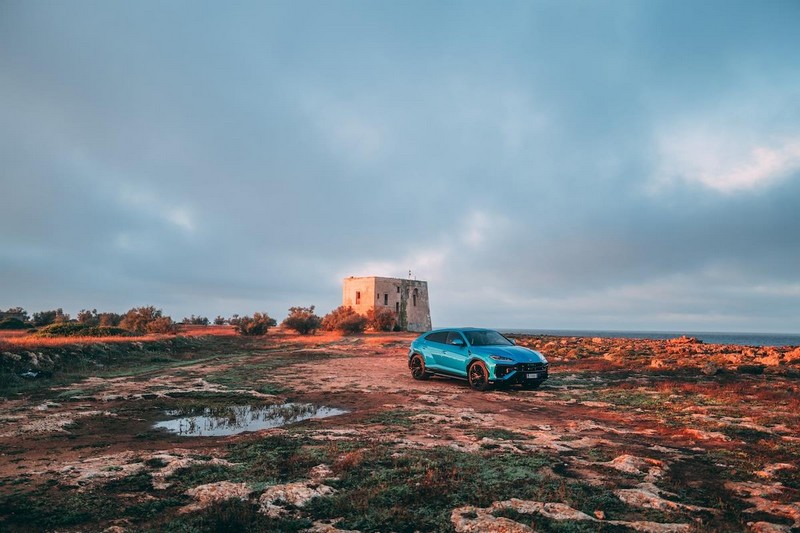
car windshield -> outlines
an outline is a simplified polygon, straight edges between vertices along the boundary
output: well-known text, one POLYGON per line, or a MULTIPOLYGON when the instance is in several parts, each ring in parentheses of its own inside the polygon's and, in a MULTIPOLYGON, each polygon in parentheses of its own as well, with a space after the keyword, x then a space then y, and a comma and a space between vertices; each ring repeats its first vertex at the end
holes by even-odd
POLYGON ((465 331, 463 332, 471 346, 478 346, 501 345, 512 345, 514 344, 499 333, 491 330, 480 330, 476 331, 465 331))

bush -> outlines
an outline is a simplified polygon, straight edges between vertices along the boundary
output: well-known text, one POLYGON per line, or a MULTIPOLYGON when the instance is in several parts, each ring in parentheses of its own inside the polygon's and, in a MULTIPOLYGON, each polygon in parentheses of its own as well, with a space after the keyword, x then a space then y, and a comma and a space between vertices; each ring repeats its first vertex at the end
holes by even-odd
POLYGON ((162 310, 151 306, 130 309, 119 324, 122 328, 142 334, 147 333, 169 333, 174 332, 175 328, 171 318, 163 316, 162 310))
POLYGON ((226 324, 227 320, 223 317, 218 315, 214 320, 214 325, 222 325, 226 324))
POLYGON ((13 307, 15 308, 10 308, 5 311, 0 311, 0 320, 7 318, 16 318, 23 322, 28 322, 30 318, 26 310, 20 307, 13 307))
POLYGON ((177 331, 176 325, 170 317, 160 317, 147 323, 146 328, 147 333, 163 334, 174 333, 177 331))
POLYGON ((111 312, 105 312, 103 313, 98 313, 97 316, 98 322, 100 326, 119 326, 124 317, 120 314, 111 312))
POLYGON ((265 335, 271 326, 274 326, 278 323, 266 313, 260 313, 256 312, 253 316, 254 317, 246 316, 239 318, 237 314, 236 327, 237 331, 242 335, 252 336, 265 335))
POLYGON ((316 330, 320 328, 322 321, 320 317, 314 314, 315 305, 307 308, 303 307, 293 307, 289 309, 289 314, 282 324, 285 327, 293 330, 303 335, 316 332, 316 330))
POLYGON ((397 319, 396 313, 388 307, 372 308, 367 312, 367 325, 376 331, 392 331, 396 325, 397 319))
POLYGON ((96 326, 85 324, 71 322, 69 323, 61 323, 48 325, 38 330, 34 335, 38 337, 95 337, 118 336, 129 336, 134 335, 129 331, 118 327, 96 326))
POLYGON ((28 329, 30 326, 20 319, 15 317, 7 317, 0 320, 0 330, 13 330, 28 329))
POLYGON ((77 315, 77 319, 79 323, 83 324, 92 325, 99 325, 99 321, 96 309, 90 310, 82 309, 77 315))
POLYGON ((321 326, 323 330, 332 331, 339 331, 343 333, 360 333, 364 331, 368 320, 350 307, 340 306, 332 311, 323 318, 321 326))
POLYGON ((46 326, 55 323, 69 322, 70 318, 69 314, 65 314, 61 308, 54 310, 44 311, 33 314, 32 323, 36 327, 46 326))
POLYGON ((207 326, 211 323, 207 317, 197 316, 192 314, 191 317, 185 317, 182 322, 183 324, 188 325, 196 325, 207 326))

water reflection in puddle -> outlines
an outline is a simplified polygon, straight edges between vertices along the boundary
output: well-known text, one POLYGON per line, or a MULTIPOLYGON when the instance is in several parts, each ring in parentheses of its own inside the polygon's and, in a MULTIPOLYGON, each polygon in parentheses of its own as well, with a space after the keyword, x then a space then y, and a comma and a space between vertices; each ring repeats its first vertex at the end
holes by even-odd
POLYGON ((166 411, 165 415, 181 417, 156 423, 153 428, 162 428, 174 433, 185 436, 223 436, 278 427, 313 418, 323 418, 348 413, 341 409, 302 403, 286 403, 281 405, 260 406, 242 405, 199 409, 166 411))

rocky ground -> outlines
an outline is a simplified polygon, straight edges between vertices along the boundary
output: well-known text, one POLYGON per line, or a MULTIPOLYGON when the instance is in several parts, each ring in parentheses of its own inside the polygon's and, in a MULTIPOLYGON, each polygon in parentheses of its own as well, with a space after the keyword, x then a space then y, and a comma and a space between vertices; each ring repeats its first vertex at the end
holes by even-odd
POLYGON ((682 532, 717 531, 800 532, 800 351, 795 348, 753 348, 702 344, 692 339, 660 341, 519 336, 518 343, 541 350, 551 361, 551 377, 538 391, 502 390, 480 393, 455 380, 413 381, 405 363, 412 334, 320 335, 304 337, 274 332, 259 340, 224 335, 111 347, 91 346, 28 347, 2 353, 5 376, 0 415, 0 529, 12 531, 394 531, 521 532, 525 531, 682 532), (344 414, 228 436, 185 436, 154 428, 155 423, 182 413, 211 413, 233 419, 243 405, 250 417, 259 407, 308 404, 342 409, 344 414), (45 377, 21 381, 10 378, 41 367, 45 377))

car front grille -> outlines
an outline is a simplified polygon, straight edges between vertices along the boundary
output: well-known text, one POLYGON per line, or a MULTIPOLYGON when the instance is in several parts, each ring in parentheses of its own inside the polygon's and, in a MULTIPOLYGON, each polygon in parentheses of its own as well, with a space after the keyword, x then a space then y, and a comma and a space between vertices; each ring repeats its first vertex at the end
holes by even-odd
POLYGON ((525 372, 536 372, 543 371, 547 370, 547 363, 520 363, 514 366, 516 371, 525 372))

